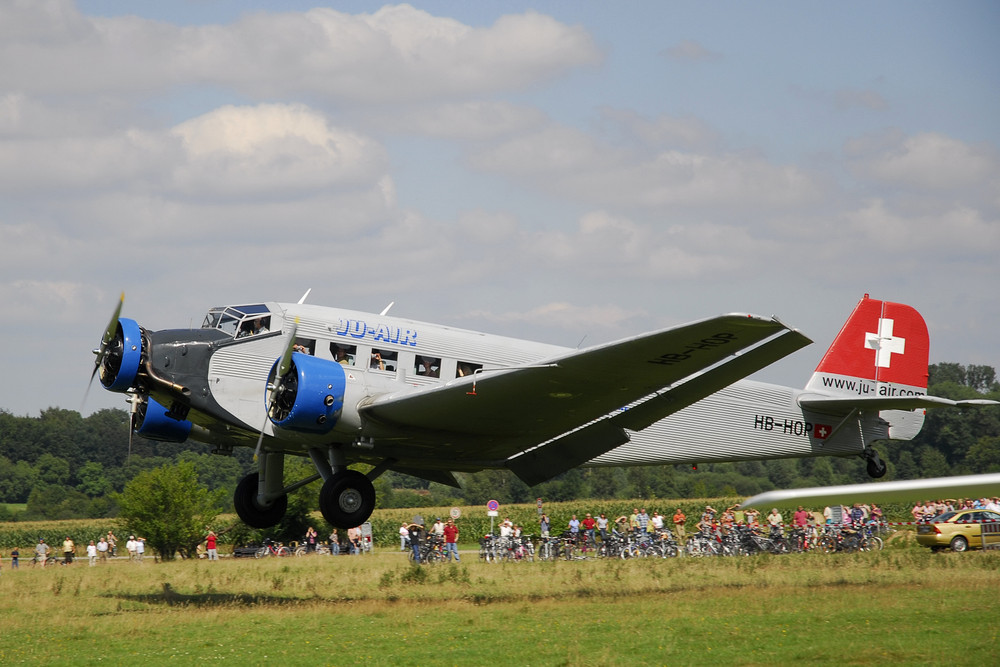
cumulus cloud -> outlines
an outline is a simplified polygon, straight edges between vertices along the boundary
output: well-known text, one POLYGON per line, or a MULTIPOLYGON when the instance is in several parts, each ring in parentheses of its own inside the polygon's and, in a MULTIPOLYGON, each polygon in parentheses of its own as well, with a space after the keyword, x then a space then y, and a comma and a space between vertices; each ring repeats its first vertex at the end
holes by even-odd
POLYGON ((180 26, 132 17, 103 18, 81 15, 70 0, 51 0, 45 3, 19 2, 0 6, 0 61, 20 63, 19 67, 0 68, 0 88, 23 91, 29 94, 115 92, 146 93, 183 84, 213 84, 268 98, 306 93, 332 99, 377 102, 426 99, 519 89, 562 75, 573 68, 598 64, 603 57, 586 30, 534 12, 502 16, 491 26, 473 27, 405 5, 386 6, 373 13, 353 15, 321 7, 302 13, 253 12, 228 25, 180 26))
POLYGON ((896 130, 862 137, 849 141, 845 146, 845 153, 858 177, 875 179, 884 183, 919 189, 944 190, 981 186, 997 179, 1000 168, 1000 161, 995 147, 984 145, 973 145, 939 133, 927 132, 906 136, 896 130))
POLYGON ((375 142, 356 133, 331 126, 323 115, 300 105, 270 105, 250 107, 226 106, 176 126, 171 133, 181 139, 187 161, 175 170, 174 183, 180 191, 190 194, 218 196, 297 198, 301 193, 371 184, 381 178, 388 166, 384 150, 375 142))
POLYGON ((554 125, 533 133, 527 133, 474 154, 470 160, 476 168, 501 174, 558 195, 584 201, 596 206, 636 206, 653 209, 672 209, 676 207, 704 207, 710 209, 745 207, 779 208, 801 206, 817 200, 822 188, 809 173, 794 165, 775 165, 758 156, 734 153, 709 153, 678 150, 629 150, 607 144, 579 130, 554 125))

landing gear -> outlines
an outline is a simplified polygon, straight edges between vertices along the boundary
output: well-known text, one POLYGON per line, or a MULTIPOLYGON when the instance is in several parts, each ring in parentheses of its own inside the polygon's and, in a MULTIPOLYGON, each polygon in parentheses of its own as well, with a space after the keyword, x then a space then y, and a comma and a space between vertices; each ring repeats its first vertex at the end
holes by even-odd
POLYGON ((324 482, 319 495, 320 510, 328 523, 337 528, 345 529, 359 526, 369 518, 375 506, 376 494, 372 482, 362 473, 352 470, 343 470, 333 474, 324 482))
POLYGON ((884 461, 882 461, 878 454, 874 449, 869 448, 865 450, 863 455, 866 459, 867 463, 867 472, 870 477, 877 479, 883 477, 887 471, 887 467, 884 461))
POLYGON ((257 501, 259 482, 259 473, 253 473, 243 478, 237 487, 234 496, 234 504, 237 514, 243 522, 252 527, 260 529, 272 527, 280 522, 287 510, 287 493, 277 498, 267 507, 261 507, 257 501))

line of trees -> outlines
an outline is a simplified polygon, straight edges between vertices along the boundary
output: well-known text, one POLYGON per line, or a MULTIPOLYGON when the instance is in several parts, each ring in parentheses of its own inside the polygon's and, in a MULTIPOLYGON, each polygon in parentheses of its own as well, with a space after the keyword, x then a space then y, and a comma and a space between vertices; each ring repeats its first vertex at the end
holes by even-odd
MULTIPOLYGON (((220 512, 232 511, 231 498, 237 482, 254 468, 250 449, 239 450, 231 457, 211 455, 203 445, 162 443, 136 437, 128 454, 128 414, 123 410, 103 410, 84 418, 78 412, 50 407, 37 417, 17 416, 0 410, 0 521, 112 517, 118 514, 117 494, 138 474, 181 461, 192 466, 199 485, 216 494, 220 512), (23 512, 12 511, 3 504, 25 505, 23 512)), ((376 481, 380 507, 421 507, 481 504, 492 498, 504 503, 531 502, 539 496, 550 502, 594 498, 683 498, 751 495, 768 489, 864 482, 868 480, 863 459, 823 457, 699 465, 696 470, 689 466, 576 469, 538 486, 528 487, 508 471, 494 470, 465 476, 465 488, 455 489, 389 471, 376 481)), ((877 447, 889 465, 889 480, 1000 471, 1000 408, 987 407, 965 410, 930 410, 921 434, 913 440, 884 443, 877 447)), ((931 366, 930 393, 952 399, 989 398, 1000 400, 1000 388, 993 367, 945 363, 931 366)), ((314 509, 319 484, 312 484, 293 495, 291 501, 302 505, 303 512, 314 509)), ((292 462, 291 473, 298 471, 299 462, 292 462)))

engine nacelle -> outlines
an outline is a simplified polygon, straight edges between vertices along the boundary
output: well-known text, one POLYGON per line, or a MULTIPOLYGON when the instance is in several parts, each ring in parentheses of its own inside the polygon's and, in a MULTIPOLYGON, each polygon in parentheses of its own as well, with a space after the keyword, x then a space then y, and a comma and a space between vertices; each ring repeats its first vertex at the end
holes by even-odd
POLYGON ((187 440, 192 429, 192 423, 187 420, 178 420, 167 416, 167 409, 149 396, 146 400, 144 411, 141 407, 137 415, 135 432, 145 438, 153 440, 179 443, 187 440))
MULTIPOLYGON (((336 362, 316 358, 311 355, 293 352, 290 370, 281 380, 277 395, 273 397, 273 406, 269 414, 272 423, 277 427, 299 432, 326 434, 334 428, 342 412, 346 382, 346 378, 343 366, 336 362)), ((273 366, 269 376, 269 384, 274 383, 279 359, 273 366)))
POLYGON ((136 321, 126 318, 119 318, 116 333, 108 348, 100 369, 100 380, 103 386, 110 391, 121 393, 133 388, 142 359, 142 337, 141 330, 136 321))

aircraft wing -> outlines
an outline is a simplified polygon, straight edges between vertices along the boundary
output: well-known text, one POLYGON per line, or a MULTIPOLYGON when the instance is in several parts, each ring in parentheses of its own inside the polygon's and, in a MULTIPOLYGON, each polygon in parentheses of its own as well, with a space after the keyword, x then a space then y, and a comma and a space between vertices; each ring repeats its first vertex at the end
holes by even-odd
POLYGON ((474 469, 477 462, 492 465, 545 442, 546 461, 536 459, 530 467, 540 469, 536 475, 510 466, 523 478, 550 477, 579 463, 565 464, 571 459, 583 462, 628 440, 624 428, 640 429, 810 343, 809 339, 775 319, 732 313, 567 353, 522 366, 484 372, 473 378, 461 378, 439 387, 383 395, 358 408, 367 428, 379 442, 393 441, 407 447, 407 457, 438 459, 437 464, 452 463, 452 469, 474 469))
POLYGON ((919 501, 927 498, 992 497, 1000 494, 1000 473, 858 484, 769 491, 754 496, 741 503, 741 507, 786 507, 800 505, 820 506, 835 503, 848 505, 858 502, 900 502, 919 501))

